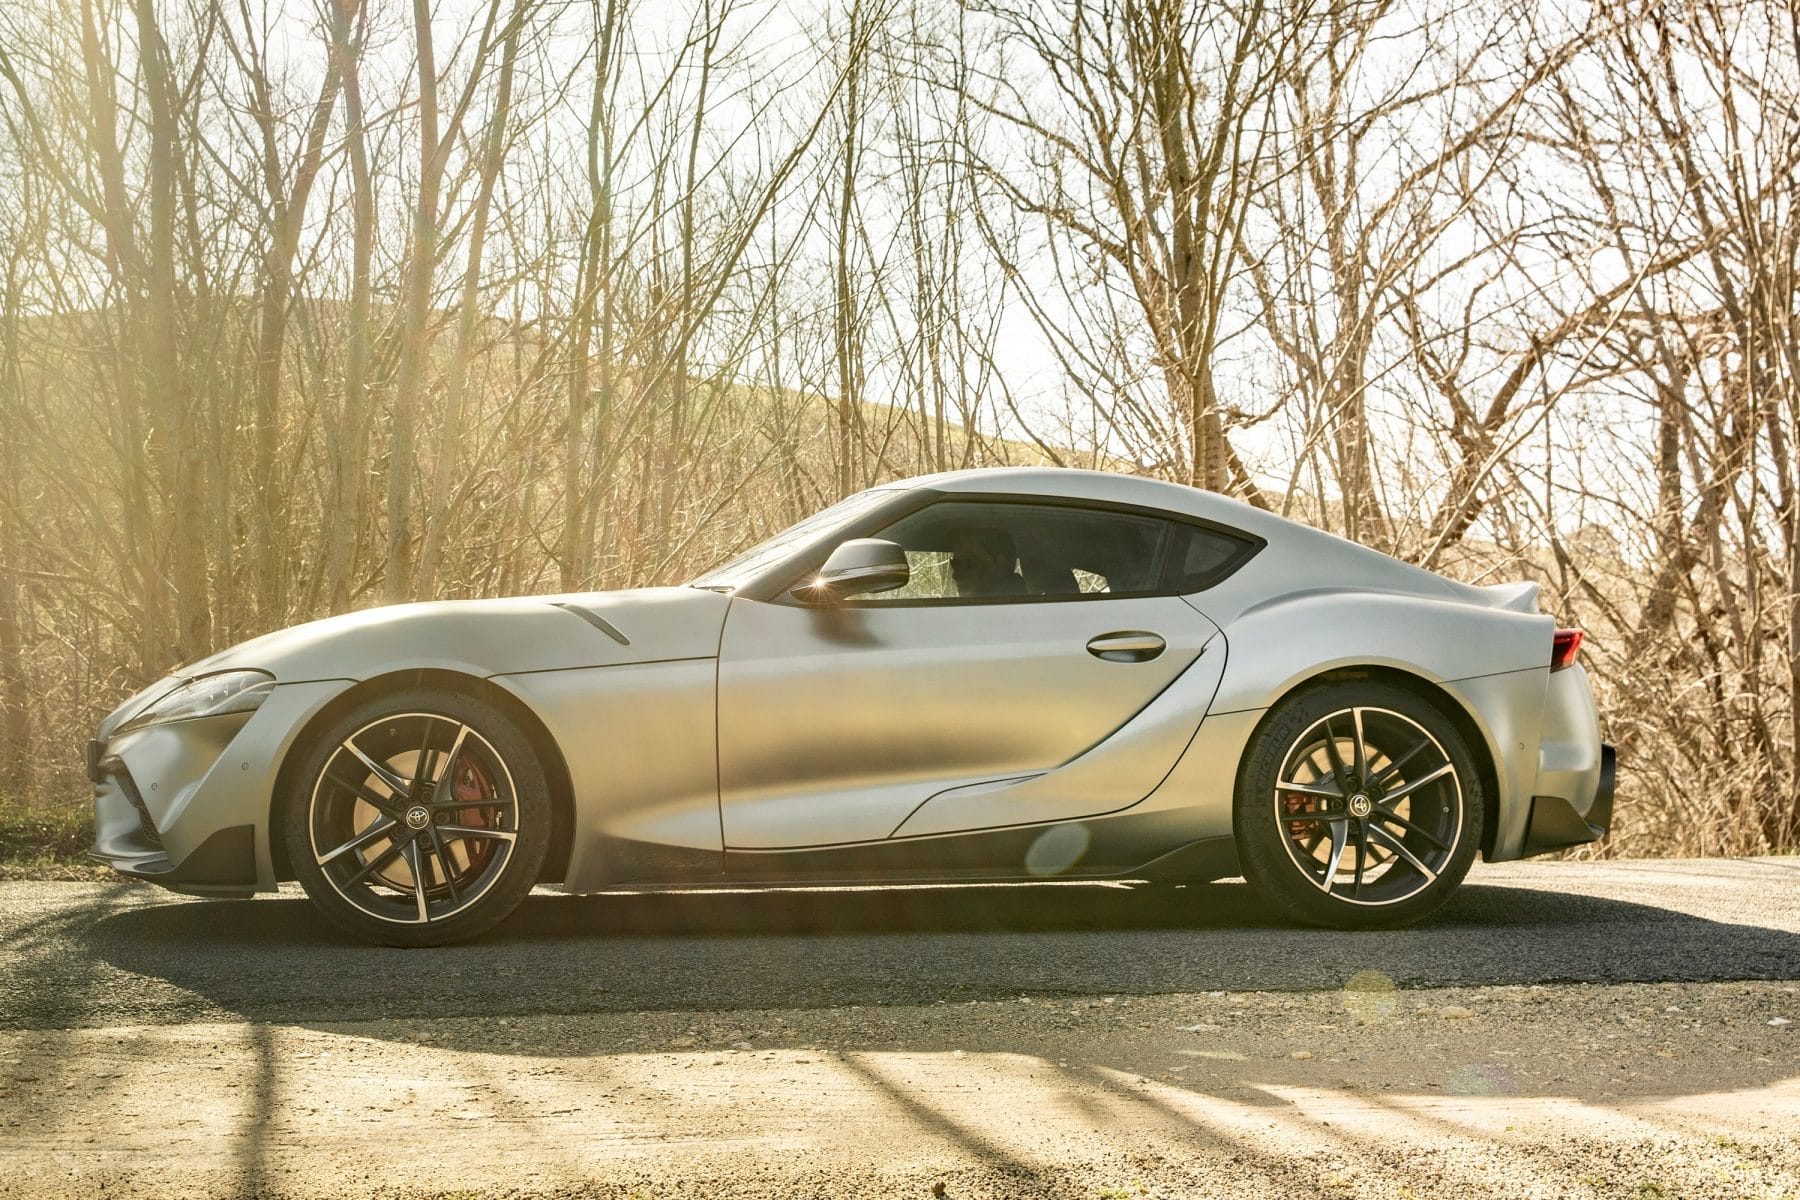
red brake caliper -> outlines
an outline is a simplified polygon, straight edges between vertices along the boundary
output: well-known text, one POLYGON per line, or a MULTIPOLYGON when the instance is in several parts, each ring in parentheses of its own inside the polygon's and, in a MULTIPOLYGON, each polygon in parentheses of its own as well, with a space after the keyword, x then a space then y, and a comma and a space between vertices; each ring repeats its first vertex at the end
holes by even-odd
MULTIPOLYGON (((483 765, 465 754, 457 761, 454 782, 454 797, 461 802, 476 803, 495 799, 495 790, 492 779, 483 765)), ((472 872, 479 870, 493 853, 495 843, 488 839, 467 839, 464 844, 470 860, 468 869, 472 872)), ((490 828, 495 823, 487 808, 477 807, 457 810, 457 823, 470 828, 490 828)))
MULTIPOLYGON (((1283 799, 1285 810, 1289 815, 1312 812, 1312 798, 1296 793, 1287 793, 1283 799)), ((1290 820, 1288 824, 1290 836, 1294 841, 1302 841, 1307 837, 1318 822, 1309 820, 1290 820)))

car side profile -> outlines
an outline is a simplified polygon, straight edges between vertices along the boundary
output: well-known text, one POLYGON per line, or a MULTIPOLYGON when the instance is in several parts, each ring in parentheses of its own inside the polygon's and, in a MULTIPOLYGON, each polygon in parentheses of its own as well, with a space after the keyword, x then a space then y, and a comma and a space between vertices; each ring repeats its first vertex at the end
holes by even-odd
POLYGON ((1610 825, 1615 772, 1572 632, 1538 611, 1537 585, 1468 586, 1210 492, 1098 471, 1000 468, 924 476, 856 493, 679 588, 386 606, 283 629, 191 664, 131 698, 105 719, 88 748, 99 857, 124 874, 197 895, 247 896, 296 879, 327 918, 353 935, 393 945, 447 944, 491 929, 540 883, 578 893, 622 889, 1113 879, 1178 882, 1245 876, 1271 909, 1302 922, 1348 928, 1406 925, 1441 907, 1478 855, 1499 862, 1600 839, 1610 825))

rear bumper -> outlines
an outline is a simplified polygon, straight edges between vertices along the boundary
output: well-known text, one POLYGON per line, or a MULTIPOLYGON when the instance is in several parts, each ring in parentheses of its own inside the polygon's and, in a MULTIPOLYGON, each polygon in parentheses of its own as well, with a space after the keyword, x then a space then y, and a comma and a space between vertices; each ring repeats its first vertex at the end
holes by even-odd
POLYGON ((1567 799, 1557 796, 1533 796, 1527 822, 1522 857, 1546 854, 1601 840, 1607 835, 1611 827, 1616 785, 1616 752, 1612 745, 1602 744, 1598 785, 1585 814, 1579 813, 1567 799))
POLYGON ((1480 719, 1496 774, 1497 794, 1489 797, 1484 852, 1487 862, 1507 861, 1587 843, 1604 836, 1611 823, 1615 755, 1602 739, 1594 698, 1583 666, 1552 672, 1546 668, 1459 681, 1444 686, 1480 719))

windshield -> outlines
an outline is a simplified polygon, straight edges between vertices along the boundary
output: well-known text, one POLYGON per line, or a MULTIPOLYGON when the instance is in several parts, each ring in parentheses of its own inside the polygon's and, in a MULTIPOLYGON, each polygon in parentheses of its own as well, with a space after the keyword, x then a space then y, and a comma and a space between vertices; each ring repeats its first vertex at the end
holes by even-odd
POLYGON ((851 522, 894 494, 894 489, 883 488, 857 493, 785 529, 707 572, 688 586, 717 590, 731 590, 763 570, 779 562, 801 546, 851 522))

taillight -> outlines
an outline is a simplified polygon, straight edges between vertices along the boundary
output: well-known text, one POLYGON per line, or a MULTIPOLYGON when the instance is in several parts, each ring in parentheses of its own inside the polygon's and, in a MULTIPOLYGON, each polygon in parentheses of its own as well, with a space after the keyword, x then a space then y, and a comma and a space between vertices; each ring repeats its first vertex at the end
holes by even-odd
POLYGON ((1552 672, 1563 670, 1574 665, 1583 639, 1583 631, 1576 629, 1559 629, 1554 634, 1550 668, 1552 672))

